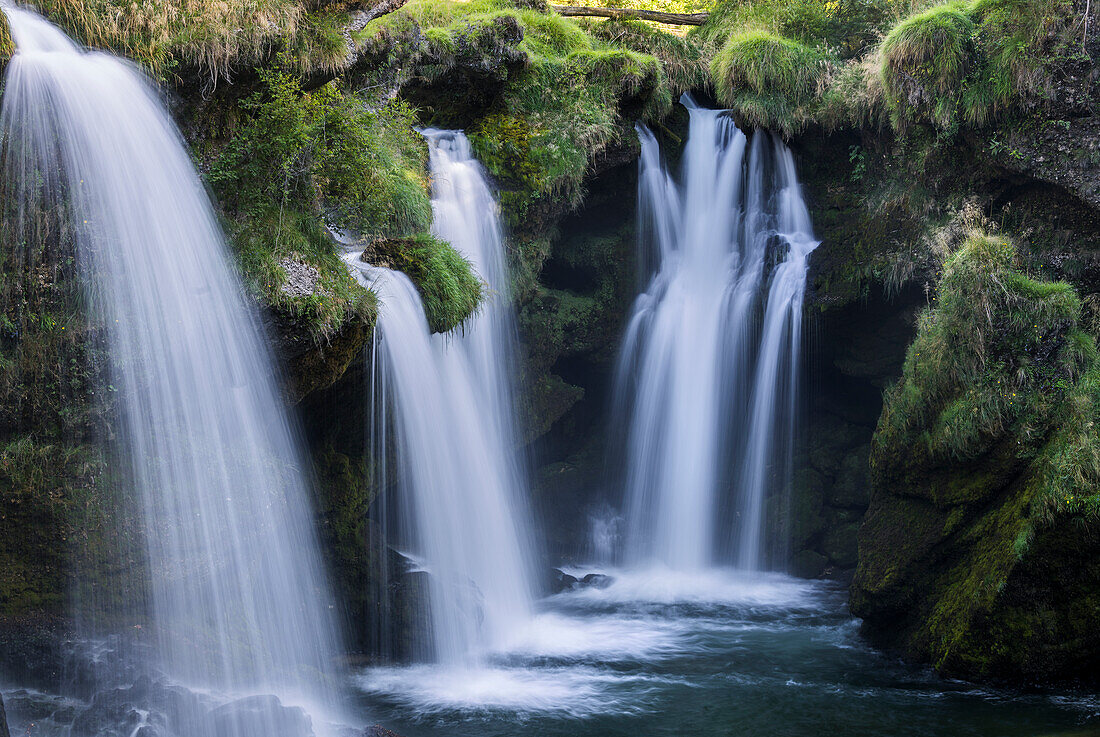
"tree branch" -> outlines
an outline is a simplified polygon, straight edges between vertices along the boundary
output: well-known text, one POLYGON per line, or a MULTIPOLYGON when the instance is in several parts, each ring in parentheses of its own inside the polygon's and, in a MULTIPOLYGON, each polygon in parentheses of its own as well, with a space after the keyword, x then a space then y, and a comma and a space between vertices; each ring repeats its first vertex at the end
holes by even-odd
POLYGON ((633 19, 653 21, 673 25, 703 25, 709 17, 708 13, 685 14, 623 8, 605 8, 551 5, 551 9, 563 16, 586 16, 616 19, 633 19))

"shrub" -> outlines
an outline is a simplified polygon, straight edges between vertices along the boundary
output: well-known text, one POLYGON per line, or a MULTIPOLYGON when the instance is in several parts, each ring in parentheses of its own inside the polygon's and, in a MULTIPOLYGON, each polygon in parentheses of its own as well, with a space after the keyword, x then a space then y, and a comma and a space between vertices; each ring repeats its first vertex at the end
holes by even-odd
POLYGON ((465 258, 448 243, 426 234, 408 238, 377 241, 365 251, 363 258, 373 264, 404 272, 418 288, 430 329, 434 332, 447 332, 458 327, 475 312, 483 294, 483 285, 465 258))

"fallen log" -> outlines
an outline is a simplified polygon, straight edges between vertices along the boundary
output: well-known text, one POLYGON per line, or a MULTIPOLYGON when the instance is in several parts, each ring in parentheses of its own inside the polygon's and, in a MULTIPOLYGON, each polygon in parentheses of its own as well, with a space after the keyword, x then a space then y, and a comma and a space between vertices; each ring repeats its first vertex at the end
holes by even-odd
POLYGON ((632 19, 652 21, 673 25, 703 25, 709 17, 709 13, 684 14, 625 8, 612 8, 569 6, 561 6, 551 5, 551 9, 563 16, 586 16, 616 19, 632 19))

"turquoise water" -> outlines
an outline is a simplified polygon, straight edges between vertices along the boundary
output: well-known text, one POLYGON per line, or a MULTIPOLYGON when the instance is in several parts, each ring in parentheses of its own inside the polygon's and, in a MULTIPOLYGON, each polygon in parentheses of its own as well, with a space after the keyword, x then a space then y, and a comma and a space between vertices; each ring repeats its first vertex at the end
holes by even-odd
POLYGON ((907 665, 870 647, 859 637, 858 624, 846 611, 846 592, 838 585, 772 576, 742 578, 720 572, 690 579, 652 572, 640 575, 619 575, 612 587, 557 595, 541 602, 541 612, 529 627, 499 645, 489 668, 444 671, 435 666, 367 669, 356 676, 359 703, 367 718, 409 737, 515 736, 770 735, 950 735, 1015 736, 1100 734, 1100 700, 1086 694, 1008 692, 940 679, 926 669, 907 665))

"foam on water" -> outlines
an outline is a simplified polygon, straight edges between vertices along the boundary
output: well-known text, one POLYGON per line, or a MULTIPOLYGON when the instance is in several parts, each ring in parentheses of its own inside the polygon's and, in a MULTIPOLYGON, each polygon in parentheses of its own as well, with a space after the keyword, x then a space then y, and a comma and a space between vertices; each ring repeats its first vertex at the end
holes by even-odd
POLYGON ((591 666, 544 666, 538 667, 484 667, 473 670, 430 666, 373 669, 357 677, 357 683, 364 692, 384 696, 387 700, 423 714, 450 712, 472 713, 502 711, 519 718, 536 714, 551 714, 571 718, 584 718, 607 714, 635 714, 648 710, 648 695, 669 679, 637 674, 622 674, 591 666))
POLYGON ((612 577, 612 584, 606 588, 588 587, 559 594, 559 598, 583 601, 593 604, 626 604, 630 603, 718 605, 730 607, 813 608, 820 607, 820 584, 775 573, 748 573, 734 569, 713 569, 687 574, 664 567, 625 570, 603 569, 603 573, 612 577))

